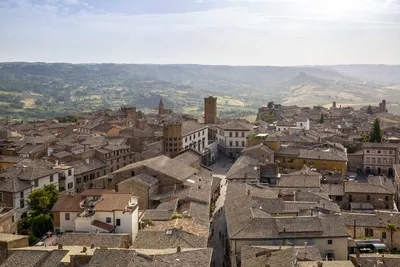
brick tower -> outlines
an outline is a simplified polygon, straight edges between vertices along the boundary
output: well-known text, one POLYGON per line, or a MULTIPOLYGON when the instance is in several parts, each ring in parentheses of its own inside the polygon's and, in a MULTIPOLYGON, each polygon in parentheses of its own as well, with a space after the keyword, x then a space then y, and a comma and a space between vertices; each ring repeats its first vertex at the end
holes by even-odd
POLYGON ((214 124, 216 123, 217 111, 217 98, 215 97, 210 96, 206 98, 204 98, 204 116, 205 124, 214 124))

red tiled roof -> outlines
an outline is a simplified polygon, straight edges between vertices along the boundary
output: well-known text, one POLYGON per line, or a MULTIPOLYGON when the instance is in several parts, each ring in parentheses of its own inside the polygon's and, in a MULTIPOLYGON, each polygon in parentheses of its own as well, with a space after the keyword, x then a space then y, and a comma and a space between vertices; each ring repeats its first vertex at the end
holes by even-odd
POLYGON ((116 227, 110 224, 106 223, 96 220, 95 219, 92 223, 92 225, 98 228, 103 229, 109 232, 112 232, 115 228, 116 227))
POLYGON ((78 212, 84 209, 80 207, 80 203, 83 201, 83 197, 80 195, 60 195, 59 199, 57 201, 53 207, 51 211, 54 212, 78 212))
POLYGON ((102 189, 88 189, 84 191, 80 194, 83 196, 100 196, 106 193, 114 193, 116 192, 112 190, 102 189))

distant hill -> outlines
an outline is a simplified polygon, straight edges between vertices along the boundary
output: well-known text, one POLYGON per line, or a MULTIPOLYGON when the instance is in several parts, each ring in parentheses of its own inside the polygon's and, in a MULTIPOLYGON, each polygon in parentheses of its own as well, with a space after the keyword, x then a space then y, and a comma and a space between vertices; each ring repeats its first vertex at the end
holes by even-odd
POLYGON ((104 108, 117 108, 128 105, 135 105, 140 108, 148 109, 155 108, 161 95, 168 106, 174 105, 175 111, 200 115, 203 96, 214 95, 219 97, 218 107, 220 111, 231 116, 250 113, 268 101, 285 102, 302 105, 325 104, 335 99, 349 105, 358 101, 373 102, 384 97, 394 102, 400 101, 398 92, 400 83, 400 66, 370 65, 276 67, 274 66, 227 66, 181 65, 133 64, 87 64, 10 62, 12 63, 0 63, 0 118, 45 118, 104 108))
POLYGON ((343 75, 348 77, 352 77, 364 82, 383 84, 400 84, 400 65, 338 65, 336 66, 323 66, 322 69, 335 71, 343 75))

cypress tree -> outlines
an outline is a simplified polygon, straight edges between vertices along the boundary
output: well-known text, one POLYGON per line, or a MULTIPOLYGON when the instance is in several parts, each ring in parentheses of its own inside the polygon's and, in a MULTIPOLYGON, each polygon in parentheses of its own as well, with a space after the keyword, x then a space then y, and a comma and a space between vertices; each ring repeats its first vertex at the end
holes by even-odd
POLYGON ((380 126, 379 120, 376 118, 373 124, 373 127, 370 134, 370 140, 368 141, 375 143, 381 143, 382 141, 382 132, 380 126))

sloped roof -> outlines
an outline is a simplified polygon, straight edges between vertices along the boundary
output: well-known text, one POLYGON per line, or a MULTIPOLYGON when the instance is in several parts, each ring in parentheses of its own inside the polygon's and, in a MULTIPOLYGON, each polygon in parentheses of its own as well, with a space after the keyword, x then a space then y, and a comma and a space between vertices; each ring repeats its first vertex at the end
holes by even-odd
POLYGON ((96 220, 92 221, 91 225, 92 225, 98 228, 105 230, 109 232, 112 232, 115 228, 115 226, 107 223, 96 220))
POLYGON ((135 240, 132 246, 135 249, 160 249, 175 248, 179 246, 182 248, 203 248, 207 247, 208 235, 207 236, 191 234, 183 230, 179 230, 173 229, 170 234, 166 234, 166 230, 146 231, 139 231, 135 240))
POLYGON ((241 155, 235 162, 231 167, 226 175, 226 179, 235 179, 252 178, 256 178, 254 179, 260 178, 260 176, 259 171, 254 168, 254 166, 258 166, 260 165, 259 160, 252 157, 248 155, 241 155))
POLYGON ((31 183, 31 182, 18 179, 17 177, 11 177, 0 183, 0 191, 10 192, 14 193, 22 191, 29 188, 32 188, 33 186, 31 183))
POLYGON ((83 196, 79 195, 71 195, 67 194, 65 195, 61 195, 53 207, 51 211, 54 212, 79 212, 84 209, 80 206, 80 204, 83 200, 83 196))
POLYGON ((253 127, 253 125, 243 122, 236 121, 232 121, 220 125, 216 125, 216 127, 225 130, 237 130, 248 131, 252 129, 253 127))
POLYGON ((178 161, 174 161, 170 158, 166 156, 162 155, 157 157, 137 162, 126 166, 115 171, 114 173, 118 173, 135 169, 139 167, 145 166, 148 168, 179 180, 183 181, 187 179, 195 173, 199 171, 189 166, 178 161))
POLYGON ((119 248, 125 248, 129 247, 130 234, 109 234, 101 233, 97 234, 93 233, 65 233, 61 235, 57 243, 66 246, 85 246, 89 247, 93 244, 96 247, 119 248))
POLYGON ((200 130, 208 127, 203 124, 200 124, 196 122, 192 121, 185 121, 183 122, 182 123, 182 135, 184 136, 189 134, 200 130))
POLYGON ((97 211, 123 211, 130 202, 132 196, 131 194, 121 193, 104 193, 106 194, 102 194, 101 198, 96 202, 95 209, 97 211))

